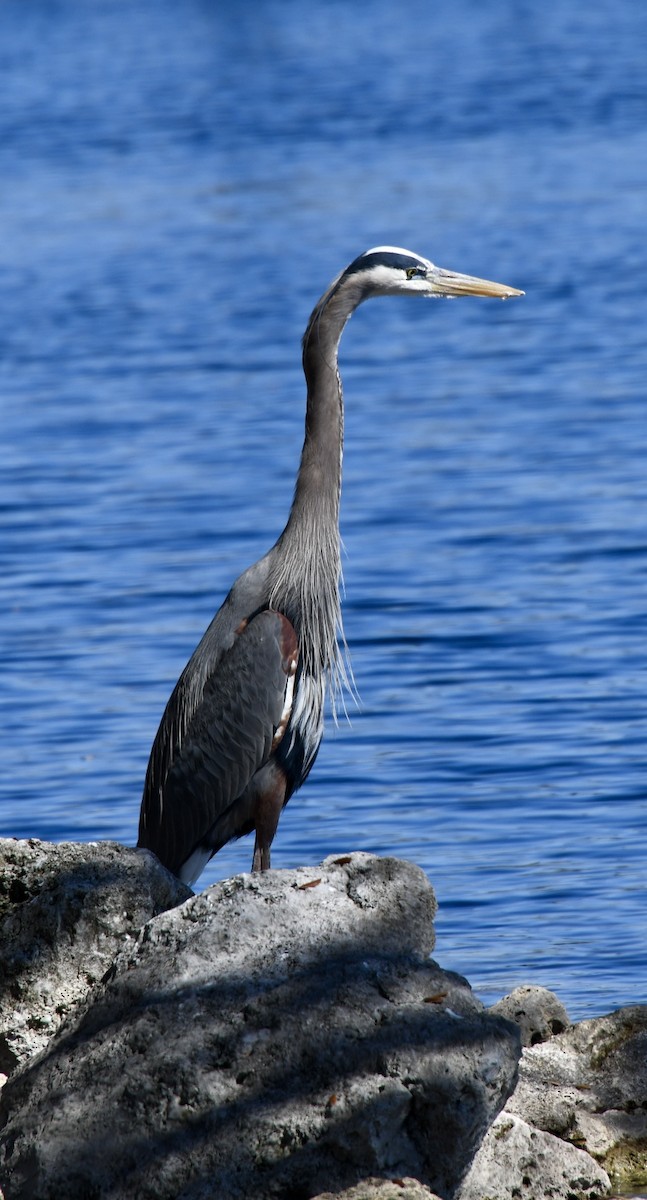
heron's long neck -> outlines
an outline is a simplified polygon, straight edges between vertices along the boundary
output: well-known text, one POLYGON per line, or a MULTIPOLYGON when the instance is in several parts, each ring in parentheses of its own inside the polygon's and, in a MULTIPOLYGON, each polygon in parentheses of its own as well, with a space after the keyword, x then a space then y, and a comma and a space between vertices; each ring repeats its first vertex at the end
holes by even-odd
MULTIPOLYGON (((323 330, 317 317, 313 316, 304 337, 303 364, 307 387, 305 436, 288 529, 295 523, 315 527, 320 540, 322 528, 334 530, 338 538, 339 505, 343 444, 343 401, 341 381, 338 368, 338 346, 343 327, 331 327, 329 321, 323 330)), ((313 551, 317 543, 317 538, 313 543, 313 551)))
POLYGON ((281 552, 281 579, 277 579, 274 591, 277 601, 289 579, 291 590, 298 589, 298 600, 292 616, 304 654, 304 669, 317 676, 325 671, 340 675, 337 632, 341 630, 339 591, 340 570, 339 511, 343 441, 343 403, 341 382, 338 370, 338 345, 346 321, 357 302, 353 297, 328 293, 313 312, 303 340, 303 364, 307 387, 305 437, 292 507, 286 527, 279 541, 281 552))

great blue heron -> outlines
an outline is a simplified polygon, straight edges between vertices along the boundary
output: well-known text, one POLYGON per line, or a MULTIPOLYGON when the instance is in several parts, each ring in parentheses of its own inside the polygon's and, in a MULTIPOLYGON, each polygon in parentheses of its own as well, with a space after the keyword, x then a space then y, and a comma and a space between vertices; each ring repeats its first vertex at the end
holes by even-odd
POLYGON ((505 298, 524 294, 514 288, 445 270, 407 250, 385 246, 363 252, 335 279, 314 308, 303 337, 303 367, 307 384, 305 436, 293 502, 285 529, 268 553, 239 576, 183 671, 168 702, 151 751, 141 809, 138 846, 148 848, 185 883, 194 883, 210 858, 230 840, 255 830, 252 871, 264 871, 270 867, 270 849, 283 807, 306 778, 316 758, 323 732, 323 705, 327 681, 334 691, 344 680, 344 667, 337 640, 341 634, 339 518, 343 432, 342 386, 338 368, 338 345, 347 320, 360 303, 374 296, 408 294, 430 296, 478 295, 505 298))

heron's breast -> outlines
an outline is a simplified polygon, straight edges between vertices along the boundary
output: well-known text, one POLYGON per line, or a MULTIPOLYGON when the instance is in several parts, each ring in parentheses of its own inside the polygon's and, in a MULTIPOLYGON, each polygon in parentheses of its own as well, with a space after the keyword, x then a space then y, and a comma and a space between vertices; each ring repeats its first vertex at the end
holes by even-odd
POLYGON ((296 678, 292 709, 286 732, 279 748, 278 757, 283 763, 293 782, 295 789, 299 787, 309 772, 315 760, 323 734, 323 711, 325 691, 325 683, 323 678, 317 679, 310 675, 303 673, 296 678))

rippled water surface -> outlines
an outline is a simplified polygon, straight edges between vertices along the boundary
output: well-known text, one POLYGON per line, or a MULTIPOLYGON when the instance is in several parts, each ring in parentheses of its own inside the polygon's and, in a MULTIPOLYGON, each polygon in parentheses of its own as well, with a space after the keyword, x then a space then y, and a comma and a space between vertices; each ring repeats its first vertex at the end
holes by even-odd
MULTIPOLYGON (((381 300, 358 311, 344 336, 341 359, 347 407, 342 529, 345 546, 345 622, 361 704, 329 730, 313 775, 284 813, 272 856, 275 866, 315 863, 328 853, 359 849, 407 857, 423 865, 439 895, 437 958, 465 975, 488 1001, 524 981, 554 987, 576 1018, 645 999, 645 908, 647 681, 647 436, 645 311, 647 174, 646 7, 626 0, 430 4, 269 1, 240 6, 166 0, 5 3, 0 8, 0 406, 0 585, 2 609, 2 834, 133 843, 147 754, 171 686, 235 575, 273 542, 287 515, 304 424, 299 339, 312 304, 334 274, 363 248, 385 242, 406 245, 446 266, 517 285, 528 294, 517 302, 381 300)), ((218 855, 201 884, 250 866, 247 839, 218 855)))

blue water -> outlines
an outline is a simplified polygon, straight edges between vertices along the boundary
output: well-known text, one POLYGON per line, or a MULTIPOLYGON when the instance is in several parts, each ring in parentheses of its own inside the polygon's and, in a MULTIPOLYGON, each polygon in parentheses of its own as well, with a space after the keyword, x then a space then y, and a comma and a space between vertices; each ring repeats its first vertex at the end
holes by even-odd
MULTIPOLYGON (((171 686, 234 577, 273 542, 287 516, 304 423, 299 341, 309 310, 332 276, 362 249, 385 242, 408 246, 444 265, 526 289, 516 302, 382 300, 358 311, 344 336, 341 359, 348 411, 342 526, 345 548, 345 623, 361 704, 329 731, 312 777, 284 813, 272 855, 276 867, 318 862, 327 853, 358 849, 407 857, 423 865, 439 894, 437 959, 464 974, 488 1002, 524 981, 555 988, 575 1018, 646 999, 645 908, 647 685, 647 442, 645 286, 647 275, 647 9, 641 1, 513 0, 347 4, 345 0, 269 0, 237 6, 199 0, 6 0, 0 7, 0 601, 2 608, 2 835, 133 842, 148 751, 171 686)), ((248 839, 221 852, 200 884, 249 867, 252 846, 248 839)))

